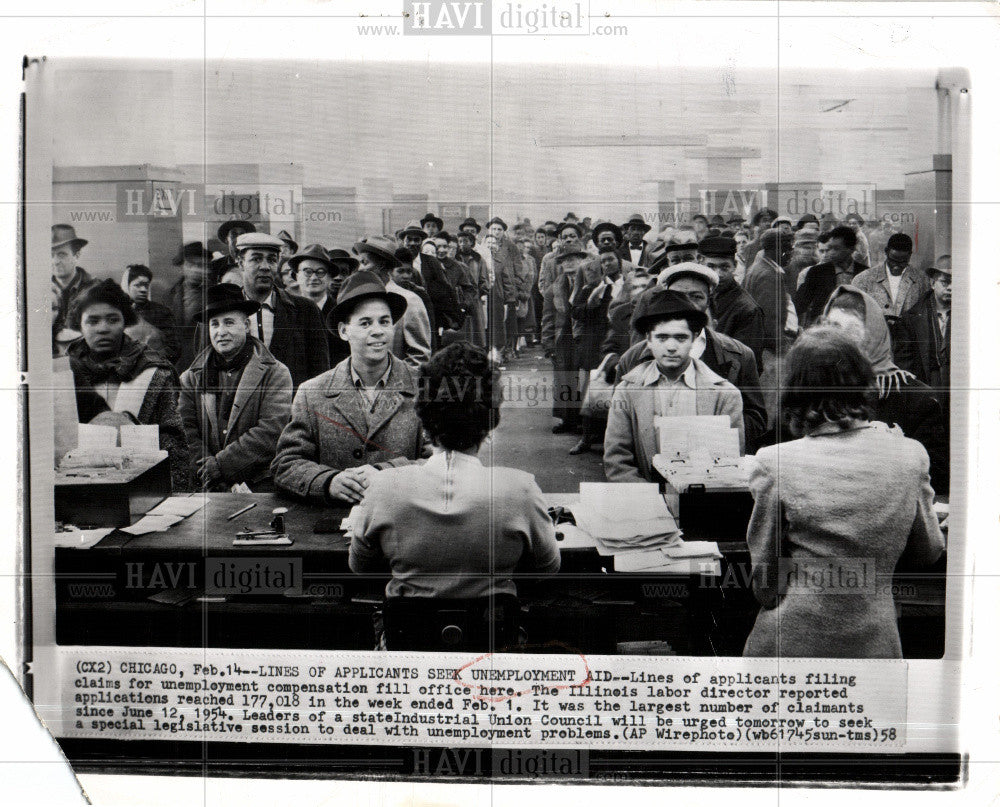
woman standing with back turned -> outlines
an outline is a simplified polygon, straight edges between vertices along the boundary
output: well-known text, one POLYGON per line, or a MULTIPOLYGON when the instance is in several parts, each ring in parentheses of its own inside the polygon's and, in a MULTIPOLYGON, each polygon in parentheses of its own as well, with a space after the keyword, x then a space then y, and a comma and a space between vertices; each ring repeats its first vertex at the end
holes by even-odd
POLYGON ((902 654, 890 581, 901 555, 916 564, 933 564, 945 547, 934 510, 927 451, 917 442, 879 422, 871 422, 874 375, 868 360, 846 335, 833 328, 814 328, 803 334, 788 355, 782 407, 792 432, 802 438, 761 449, 756 455, 749 484, 755 501, 747 536, 752 564, 752 587, 761 608, 744 649, 745 656, 899 658, 902 654))

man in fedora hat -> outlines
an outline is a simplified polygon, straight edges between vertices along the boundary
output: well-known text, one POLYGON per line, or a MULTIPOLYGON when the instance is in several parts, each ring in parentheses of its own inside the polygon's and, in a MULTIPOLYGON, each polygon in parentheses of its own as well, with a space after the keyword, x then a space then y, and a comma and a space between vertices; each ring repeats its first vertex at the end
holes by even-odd
POLYGON ((67 224, 55 224, 51 229, 52 284, 59 289, 59 321, 65 323, 74 302, 83 289, 97 281, 78 265, 80 252, 89 241, 77 237, 74 227, 67 224))
MULTIPOLYGON (((336 269, 331 279, 329 295, 335 299, 344 280, 349 275, 358 269, 360 265, 359 259, 344 249, 335 247, 327 250, 330 259, 336 269)), ((331 354, 331 365, 337 364, 331 354)))
POLYGON ((443 266, 436 256, 421 251, 421 246, 428 236, 417 221, 412 221, 395 234, 399 244, 410 252, 412 266, 427 292, 431 305, 428 312, 431 328, 431 347, 436 350, 440 343, 440 330, 459 328, 464 318, 456 291, 449 282, 443 266))
POLYGON ((354 251, 358 254, 361 269, 375 274, 388 290, 403 297, 407 304, 404 314, 394 320, 394 329, 390 349, 394 356, 402 360, 415 370, 431 356, 431 328, 428 310, 418 295, 398 285, 392 278, 392 271, 400 262, 396 255, 397 244, 390 238, 383 236, 373 236, 363 239, 354 245, 354 251))
POLYGON ((342 285, 333 315, 340 336, 350 347, 350 356, 324 374, 303 384, 293 399, 291 420, 280 437, 272 469, 277 487, 317 504, 358 504, 376 471, 405 464, 423 455, 423 431, 415 410, 416 378, 406 363, 394 356, 390 349, 395 325, 409 306, 405 297, 387 289, 376 274, 362 269, 349 276, 342 285))
POLYGON ((277 233, 276 237, 283 242, 281 253, 281 258, 287 260, 299 251, 299 246, 290 233, 286 230, 282 229, 277 233))
POLYGON ((478 236, 482 229, 482 227, 475 218, 470 216, 465 219, 459 226, 459 232, 465 231, 467 232, 471 232, 476 236, 478 236))
POLYGON ((304 247, 287 260, 286 265, 296 278, 301 295, 312 302, 319 308, 325 327, 330 355, 330 365, 334 366, 349 355, 347 347, 339 337, 331 323, 332 312, 336 302, 332 286, 340 271, 331 259, 328 252, 320 244, 312 244, 304 247))
POLYGON ((179 353, 173 364, 179 373, 188 368, 199 349, 197 328, 198 314, 203 309, 206 291, 214 282, 214 272, 211 268, 212 257, 201 241, 185 243, 172 260, 174 266, 180 267, 181 276, 168 291, 165 297, 165 303, 173 314, 179 353))
POLYGON ((429 212, 418 222, 428 238, 432 238, 442 231, 444 226, 443 220, 439 217, 429 212))
POLYGON ((656 417, 709 415, 726 415, 738 433, 741 453, 744 445, 742 401, 739 391, 700 360, 690 356, 696 339, 707 324, 707 314, 696 307, 684 293, 656 286, 647 293, 643 306, 636 311, 633 324, 645 335, 652 357, 625 374, 616 388, 609 411, 609 419, 605 437, 604 467, 609 482, 640 482, 653 480, 652 456, 659 452, 654 425, 656 417))
POLYGON ((237 262, 242 276, 243 293, 246 299, 257 302, 261 305, 251 318, 251 331, 289 371, 295 388, 305 381, 326 371, 330 366, 329 351, 325 328, 318 308, 310 301, 279 288, 276 281, 279 258, 282 242, 273 236, 256 232, 240 235, 236 241, 237 262))
POLYGON ((250 221, 236 219, 223 222, 217 230, 218 239, 226 246, 227 254, 212 260, 211 267, 217 279, 223 278, 227 273, 238 269, 238 261, 236 243, 240 236, 247 233, 256 233, 256 226, 250 221))
POLYGON ((260 309, 260 303, 246 298, 238 285, 225 283, 208 288, 204 308, 198 315, 207 330, 210 344, 195 359, 191 367, 181 375, 178 407, 197 480, 203 490, 227 490, 242 483, 256 492, 273 490, 269 469, 275 455, 278 438, 291 417, 292 379, 289 371, 252 333, 251 318, 260 309))
POLYGON ((626 258, 635 266, 649 267, 651 261, 649 256, 650 246, 644 239, 645 235, 652 229, 651 225, 647 224, 641 214, 635 213, 620 227, 624 234, 628 253, 626 258))
POLYGON ((897 365, 940 393, 938 398, 946 402, 948 398, 947 393, 950 387, 950 356, 952 289, 952 260, 950 255, 943 255, 925 271, 931 285, 918 302, 902 315, 896 327, 893 342, 893 352, 897 365))

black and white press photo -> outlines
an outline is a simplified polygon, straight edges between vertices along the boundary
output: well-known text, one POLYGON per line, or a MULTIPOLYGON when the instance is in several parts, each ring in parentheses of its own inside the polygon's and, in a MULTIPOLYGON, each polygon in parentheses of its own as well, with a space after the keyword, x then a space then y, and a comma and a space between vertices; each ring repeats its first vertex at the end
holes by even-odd
POLYGON ((360 17, 228 18, 204 53, 50 56, 25 59, 23 184, 24 498, 21 686, 77 773, 466 783, 960 786, 965 774, 959 731, 960 673, 969 642, 969 454, 976 394, 971 379, 971 74, 950 46, 917 65, 905 53, 898 62, 803 61, 802 39, 831 20, 742 18, 755 47, 725 27, 718 57, 694 49, 711 38, 709 20, 645 7, 606 13, 580 4, 426 3, 360 17), (285 38, 263 59, 245 49, 275 35, 264 22, 302 33, 301 54, 285 38), (326 52, 314 52, 309 26, 330 26, 326 52), (777 60, 757 52, 769 36, 780 47, 777 60))

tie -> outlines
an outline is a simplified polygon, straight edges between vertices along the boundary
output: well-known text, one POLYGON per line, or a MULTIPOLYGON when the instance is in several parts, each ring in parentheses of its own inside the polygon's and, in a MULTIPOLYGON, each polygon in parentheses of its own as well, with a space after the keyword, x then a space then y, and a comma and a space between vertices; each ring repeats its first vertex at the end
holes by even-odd
POLYGON ((258 336, 259 340, 263 343, 265 342, 262 313, 263 312, 263 308, 258 309, 256 316, 258 336))

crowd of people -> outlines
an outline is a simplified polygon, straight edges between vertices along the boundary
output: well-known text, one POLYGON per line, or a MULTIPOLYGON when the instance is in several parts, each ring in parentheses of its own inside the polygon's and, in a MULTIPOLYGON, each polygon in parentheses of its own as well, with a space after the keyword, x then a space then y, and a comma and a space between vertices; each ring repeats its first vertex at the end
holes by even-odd
MULTIPOLYGON (((475 453, 499 417, 497 369, 537 345, 539 359, 551 361, 553 433, 580 434, 570 455, 600 449, 610 482, 654 481, 657 416, 724 415, 738 434, 741 453, 758 455, 750 481, 756 502, 748 536, 763 612, 790 601, 776 590, 769 563, 779 513, 798 533, 792 540, 809 555, 832 531, 861 529, 854 521, 830 523, 828 498, 847 491, 859 456, 906 483, 852 485, 858 513, 903 514, 916 508, 917 522, 888 524, 868 549, 890 566, 919 532, 925 559, 940 551, 940 534, 928 519, 929 501, 949 489, 951 259, 943 254, 927 267, 913 266, 913 240, 882 225, 867 228, 860 216, 787 219, 764 208, 749 221, 697 215, 650 238, 651 226, 637 213, 621 224, 567 216, 540 226, 465 219, 453 235, 433 213, 394 234, 363 237, 349 249, 297 244, 285 230, 270 236, 246 221, 225 222, 215 244, 184 243, 173 260, 181 275, 159 302, 149 298, 154 270, 140 263, 126 266, 120 280, 98 281, 79 264, 85 242, 67 224, 52 227, 53 353, 70 357, 81 422, 157 424, 170 459, 174 489, 281 491, 321 505, 363 503, 367 518, 351 551, 352 567, 368 569, 380 553, 394 557, 392 595, 510 593, 511 586, 427 583, 456 562, 429 537, 463 532, 428 515, 444 484, 452 509, 475 520, 497 474, 479 474, 475 453), (776 485, 776 443, 802 467, 793 484, 776 485), (402 536, 397 523, 401 516, 426 525, 402 536)), ((505 468, 501 533, 514 537, 505 568, 517 563, 521 538, 539 570, 559 568, 539 491, 531 477, 505 468)), ((773 614, 755 628, 747 653, 779 653, 773 614)), ((874 654, 896 654, 899 637, 865 634, 874 654)), ((883 601, 876 621, 888 619, 883 601)))

